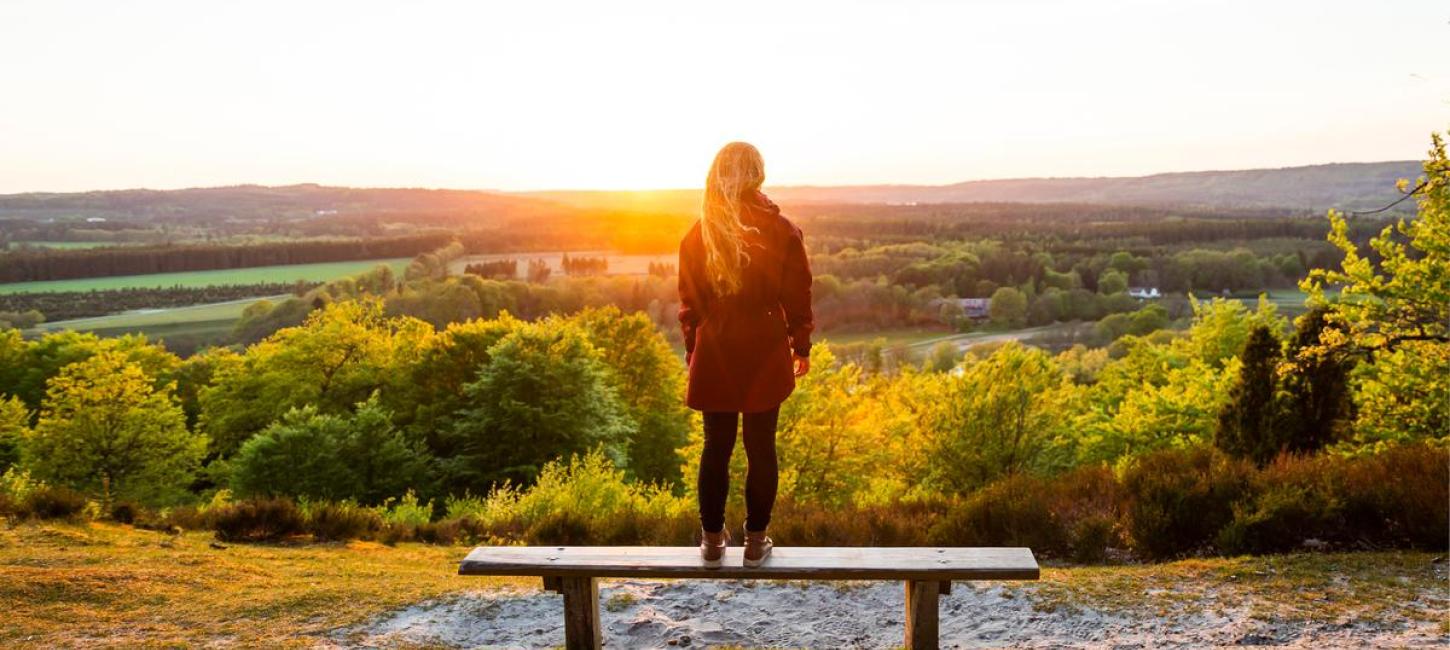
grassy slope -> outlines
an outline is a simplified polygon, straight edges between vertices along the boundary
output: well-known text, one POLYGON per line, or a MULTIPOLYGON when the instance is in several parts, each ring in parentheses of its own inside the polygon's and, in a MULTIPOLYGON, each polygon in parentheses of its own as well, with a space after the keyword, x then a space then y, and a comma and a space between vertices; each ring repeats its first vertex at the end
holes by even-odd
POLYGON ((200 287, 217 285, 292 282, 297 280, 326 281, 362 273, 380 264, 387 264, 400 274, 409 261, 408 257, 385 259, 257 267, 234 269, 44 281, 0 284, 0 293, 103 290, 108 289, 168 287, 200 287))
MULTIPOLYGON (((189 533, 176 537, 109 524, 19 524, 0 531, 0 646, 186 645, 225 643, 252 647, 309 646, 326 639, 332 630, 360 623, 377 614, 418 601, 467 590, 508 585, 535 587, 537 580, 461 578, 452 573, 467 548, 405 544, 393 548, 374 544, 211 547, 209 534, 189 533)), ((1017 587, 1041 609, 1072 607, 1165 613, 1208 596, 1226 606, 1249 603, 1253 615, 1291 621, 1386 620, 1440 621, 1450 598, 1424 599, 1423 593, 1445 593, 1429 554, 1407 552, 1303 555, 1191 560, 1156 565, 1045 569, 1041 583, 1017 587)))

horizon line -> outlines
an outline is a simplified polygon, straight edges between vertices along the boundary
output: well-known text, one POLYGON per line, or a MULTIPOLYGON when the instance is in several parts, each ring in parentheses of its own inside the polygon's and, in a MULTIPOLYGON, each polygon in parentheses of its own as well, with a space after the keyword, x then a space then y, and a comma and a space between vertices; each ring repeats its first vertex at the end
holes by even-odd
MULTIPOLYGON (((373 190, 458 191, 508 195, 550 194, 563 193, 642 193, 703 191, 703 186, 685 187, 622 188, 556 188, 517 190, 479 187, 400 185, 341 185, 321 183, 314 181, 299 181, 290 183, 270 184, 250 182, 213 185, 196 185, 162 188, 146 186, 63 191, 34 190, 0 193, 0 198, 42 194, 54 195, 123 192, 170 192, 254 187, 259 188, 281 188, 311 186, 322 188, 373 190)), ((978 183, 1030 181, 1142 179, 1178 175, 1274 171, 1348 165, 1372 165, 1420 163, 1419 159, 1400 159, 1396 160, 1342 161, 1271 167, 1227 168, 1155 172, 1137 175, 1073 176, 1029 176, 978 178, 942 183, 872 182, 833 185, 801 184, 764 185, 765 188, 782 189, 914 188, 939 188, 978 183)))

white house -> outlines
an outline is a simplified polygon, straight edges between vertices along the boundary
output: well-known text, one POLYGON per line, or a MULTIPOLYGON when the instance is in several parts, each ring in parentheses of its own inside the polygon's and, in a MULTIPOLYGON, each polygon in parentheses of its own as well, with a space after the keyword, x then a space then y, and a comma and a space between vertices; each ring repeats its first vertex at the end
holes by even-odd
POLYGON ((1130 287, 1128 291, 1130 297, 1140 300, 1153 299, 1157 299, 1163 297, 1157 287, 1130 287))

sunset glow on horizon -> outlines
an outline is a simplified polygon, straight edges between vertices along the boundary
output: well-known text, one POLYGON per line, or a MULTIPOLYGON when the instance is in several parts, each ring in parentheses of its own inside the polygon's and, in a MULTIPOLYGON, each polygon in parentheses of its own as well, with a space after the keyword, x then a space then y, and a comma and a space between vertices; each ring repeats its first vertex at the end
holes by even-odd
POLYGON ((984 1, 739 3, 726 8, 681 3, 79 2, 19 0, 0 6, 0 193, 316 182, 331 185, 504 189, 632 189, 698 187, 714 150, 729 140, 748 139, 763 151, 771 184, 948 183, 974 179, 1037 176, 1105 176, 1422 158, 1431 132, 1450 127, 1450 7, 1442 2, 1148 2, 984 1))

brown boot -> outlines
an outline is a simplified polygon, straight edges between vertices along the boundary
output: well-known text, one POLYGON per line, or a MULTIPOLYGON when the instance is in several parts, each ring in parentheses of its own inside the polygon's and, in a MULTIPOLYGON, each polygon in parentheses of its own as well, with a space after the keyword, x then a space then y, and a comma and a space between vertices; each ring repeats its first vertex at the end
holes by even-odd
POLYGON ((754 532, 746 530, 744 534, 744 544, 743 563, 745 567, 753 568, 760 567, 768 558, 773 548, 773 541, 766 535, 765 531, 754 532))
POLYGON ((728 533, 723 528, 720 532, 711 533, 702 529, 700 551, 704 567, 710 569, 720 568, 724 554, 730 540, 728 533))

